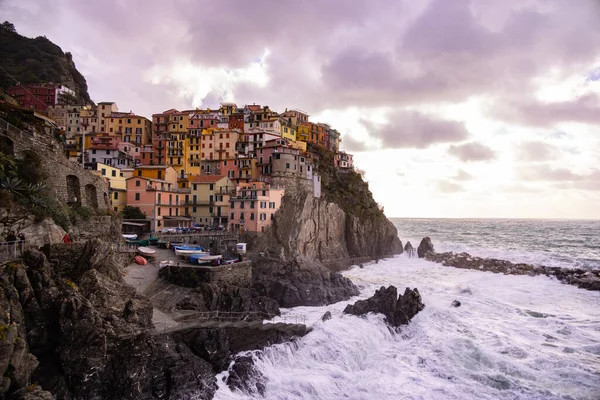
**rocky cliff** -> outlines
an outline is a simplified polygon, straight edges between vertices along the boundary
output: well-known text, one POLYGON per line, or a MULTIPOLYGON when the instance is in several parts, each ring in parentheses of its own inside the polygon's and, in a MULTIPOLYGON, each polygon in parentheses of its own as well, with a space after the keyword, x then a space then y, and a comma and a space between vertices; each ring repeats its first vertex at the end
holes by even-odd
POLYGON ((268 233, 269 237, 262 250, 286 260, 298 260, 319 261, 325 264, 342 260, 350 262, 355 258, 367 257, 375 259, 394 254, 402 253, 402 245, 397 235, 396 227, 382 215, 356 215, 345 212, 339 205, 322 198, 315 198, 310 191, 299 191, 301 192, 286 196, 271 229, 268 233))
POLYGON ((0 399, 160 399, 211 398, 216 389, 216 373, 228 367, 230 358, 235 353, 291 339, 291 335, 276 330, 219 328, 191 328, 170 334, 155 332, 152 322, 152 305, 148 299, 136 293, 134 288, 123 282, 119 259, 100 239, 84 243, 48 246, 43 253, 35 250, 26 253, 21 262, 3 264, 0 273, 0 358, 0 399))
POLYGON ((0 66, 11 75, 14 79, 4 74, 0 74, 0 87, 5 88, 16 84, 15 79, 22 84, 52 82, 62 84, 76 91, 78 98, 87 103, 91 101, 85 79, 75 66, 71 53, 64 53, 61 48, 43 36, 35 38, 28 38, 20 35, 15 31, 2 25, 0 29, 0 66))

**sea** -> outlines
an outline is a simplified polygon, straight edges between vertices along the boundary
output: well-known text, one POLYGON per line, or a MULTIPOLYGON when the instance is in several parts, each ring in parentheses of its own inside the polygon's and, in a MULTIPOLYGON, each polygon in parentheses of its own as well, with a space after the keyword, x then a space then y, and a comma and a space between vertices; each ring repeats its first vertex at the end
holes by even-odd
MULTIPOLYGON (((354 266, 343 273, 361 289, 360 295, 349 300, 322 307, 298 307, 282 310, 281 321, 304 321, 313 328, 309 334, 293 342, 271 346, 261 351, 251 352, 257 369, 263 374, 266 388, 264 395, 229 390, 224 382, 229 372, 219 374, 216 399, 365 399, 512 399, 600 399, 600 292, 586 291, 545 276, 515 276, 451 268, 403 254, 362 267, 354 266), (408 325, 397 330, 389 329, 381 315, 370 314, 365 317, 342 315, 346 304, 370 297, 380 286, 396 285, 402 293, 405 287, 418 288, 426 307, 408 325), (320 319, 327 310, 333 318, 324 322, 320 319), (450 306, 457 299, 462 305, 457 308, 450 306)), ((437 251, 467 252, 474 255, 549 266, 600 268, 600 221, 462 219, 392 219, 404 244, 408 239, 415 247, 423 237, 429 236, 437 251)))

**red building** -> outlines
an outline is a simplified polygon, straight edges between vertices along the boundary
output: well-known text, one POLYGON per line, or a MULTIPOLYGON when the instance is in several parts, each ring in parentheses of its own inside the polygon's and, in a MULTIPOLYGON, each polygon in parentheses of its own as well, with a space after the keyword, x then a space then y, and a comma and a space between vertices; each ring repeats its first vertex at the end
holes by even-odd
POLYGON ((17 100, 24 108, 31 108, 43 112, 47 111, 48 106, 58 104, 61 93, 62 94, 76 95, 74 91, 62 85, 50 83, 43 83, 39 84, 30 84, 13 86, 6 89, 6 92, 17 100))

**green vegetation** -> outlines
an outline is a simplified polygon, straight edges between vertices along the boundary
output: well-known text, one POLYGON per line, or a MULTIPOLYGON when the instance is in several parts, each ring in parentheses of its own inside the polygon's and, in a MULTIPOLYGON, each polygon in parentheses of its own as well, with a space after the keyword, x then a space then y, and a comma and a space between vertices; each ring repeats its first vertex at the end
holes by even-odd
POLYGON ((65 279, 64 283, 71 289, 73 290, 77 290, 77 287, 75 283, 70 280, 66 279, 65 279))
POLYGON ((368 183, 363 180, 363 173, 355 170, 339 170, 334 167, 334 159, 335 153, 323 148, 311 145, 310 150, 317 155, 316 163, 318 172, 321 176, 322 188, 322 192, 325 199, 336 204, 349 215, 386 218, 382 211, 374 200, 368 186, 368 183))
POLYGON ((122 212, 123 219, 146 219, 146 214, 138 207, 129 206, 125 206, 123 211, 122 212))
POLYGON ((0 323, 0 342, 5 341, 7 337, 7 334, 10 329, 10 325, 4 324, 5 323, 0 323))
MULTIPOLYGON (((16 84, 15 80, 23 84, 52 82, 62 84, 76 91, 81 99, 86 103, 91 102, 87 89, 86 80, 76 68, 70 53, 64 53, 61 48, 42 36, 33 39, 22 36, 17 33, 14 25, 6 21, 0 25, 0 66, 15 79, 11 79, 6 73, 0 73, 0 87, 5 88, 16 84)), ((65 99, 67 103, 72 99, 65 99)))

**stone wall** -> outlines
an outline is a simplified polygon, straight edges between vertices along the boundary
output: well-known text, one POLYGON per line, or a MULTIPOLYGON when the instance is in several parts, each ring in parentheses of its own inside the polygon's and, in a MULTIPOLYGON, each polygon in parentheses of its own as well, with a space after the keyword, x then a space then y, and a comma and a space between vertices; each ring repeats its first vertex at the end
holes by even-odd
POLYGON ((78 164, 70 161, 65 157, 63 146, 54 139, 51 134, 32 131, 24 131, 7 124, 4 120, 0 120, 0 138, 11 147, 15 156, 19 159, 27 149, 34 152, 40 156, 43 168, 48 177, 48 184, 57 198, 69 204, 87 206, 99 210, 111 208, 108 194, 108 184, 103 178, 84 169, 78 164))
POLYGON ((86 240, 90 240, 95 238, 99 238, 111 242, 119 241, 121 238, 121 220, 112 216, 93 216, 86 220, 81 220, 77 222, 77 225, 72 228, 73 232, 73 240, 81 241, 86 240))
POLYGON ((175 266, 162 268, 159 272, 159 276, 176 285, 187 287, 196 287, 204 283, 214 284, 220 287, 228 286, 249 287, 252 285, 252 270, 251 263, 247 261, 245 262, 214 267, 175 266))

